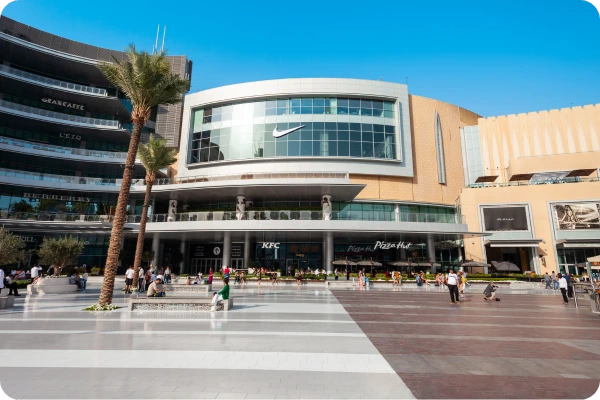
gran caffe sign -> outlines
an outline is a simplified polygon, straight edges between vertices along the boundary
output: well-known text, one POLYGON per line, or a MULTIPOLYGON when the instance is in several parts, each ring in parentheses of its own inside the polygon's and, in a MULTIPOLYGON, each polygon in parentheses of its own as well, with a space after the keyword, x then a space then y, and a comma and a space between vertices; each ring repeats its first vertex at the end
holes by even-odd
POLYGON ((68 108, 84 111, 84 105, 58 100, 50 98, 42 98, 42 102, 49 104, 56 105, 68 108))

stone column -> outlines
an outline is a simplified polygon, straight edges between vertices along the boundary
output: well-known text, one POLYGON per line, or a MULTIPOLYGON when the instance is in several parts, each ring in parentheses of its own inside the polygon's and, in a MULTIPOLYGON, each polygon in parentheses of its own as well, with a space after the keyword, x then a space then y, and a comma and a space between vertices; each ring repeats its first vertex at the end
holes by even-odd
POLYGON ((244 245, 244 254, 243 252, 244 258, 244 268, 248 268, 250 257, 251 252, 250 251, 251 244, 250 239, 250 232, 246 231, 248 232, 245 232, 244 245))
MULTIPOLYGON (((436 262, 435 251, 435 247, 434 238, 432 237, 428 237, 427 240, 426 244, 427 248, 427 253, 429 261, 433 263, 436 262)), ((434 273, 436 268, 432 267, 430 272, 434 273)))
POLYGON ((398 222, 400 221, 400 208, 399 204, 395 204, 395 221, 398 222))
POLYGON ((237 196, 236 211, 236 220, 240 220, 244 219, 244 217, 246 209, 246 200, 245 196, 237 196))
POLYGON ((231 233, 230 231, 226 231, 225 233, 224 231, 223 249, 222 262, 222 267, 228 266, 231 267, 231 233))
POLYGON ((333 232, 326 232, 324 243, 326 245, 324 249, 325 259, 325 266, 323 267, 327 272, 328 274, 333 271, 333 267, 332 263, 334 259, 334 247, 333 232))
POLYGON ((183 273, 185 265, 187 264, 188 257, 187 256, 187 244, 185 240, 181 240, 180 245, 180 251, 182 255, 182 259, 179 266, 179 276, 183 273))
POLYGON ((329 195, 323 195, 322 198, 322 204, 323 220, 331 220, 332 214, 332 202, 331 204, 332 197, 329 195))
POLYGON ((177 207, 178 201, 176 200, 171 200, 169 201, 168 214, 167 221, 169 222, 173 222, 176 218, 177 211, 177 207))
POLYGON ((158 265, 158 261, 160 258, 160 239, 158 235, 154 235, 152 238, 152 251, 154 252, 154 256, 152 261, 152 265, 155 267, 159 266, 158 265))

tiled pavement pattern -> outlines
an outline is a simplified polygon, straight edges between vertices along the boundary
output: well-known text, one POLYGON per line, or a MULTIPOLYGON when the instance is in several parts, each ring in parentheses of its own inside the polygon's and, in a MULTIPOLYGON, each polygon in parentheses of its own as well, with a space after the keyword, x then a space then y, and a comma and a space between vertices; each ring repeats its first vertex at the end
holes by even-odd
MULTIPOLYGON (((330 291, 318 288, 283 288, 264 286, 260 289, 232 289, 236 307, 228 313, 188 312, 130 312, 125 309, 103 313, 84 312, 81 308, 96 302, 99 290, 99 282, 83 295, 19 297, 13 311, 0 310, 0 386, 12 398, 100 398, 245 398, 249 399, 302 398, 414 398, 410 391, 336 299, 330 291)), ((124 305, 124 295, 118 293, 115 298, 115 304, 124 305)))
POLYGON ((485 302, 480 294, 468 294, 461 305, 451 305, 448 292, 421 293, 413 291, 364 291, 332 291, 337 298, 417 398, 588 398, 598 390, 600 379, 600 316, 592 314, 587 306, 576 309, 573 304, 564 307, 559 296, 500 294, 501 302, 485 302))

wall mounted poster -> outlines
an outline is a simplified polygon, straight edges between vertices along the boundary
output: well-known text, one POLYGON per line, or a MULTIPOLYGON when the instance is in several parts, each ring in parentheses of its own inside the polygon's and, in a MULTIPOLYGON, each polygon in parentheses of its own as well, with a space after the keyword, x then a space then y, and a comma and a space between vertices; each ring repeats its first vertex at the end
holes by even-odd
POLYGON ((600 204, 598 203, 587 202, 585 203, 554 204, 553 209, 557 223, 557 230, 572 230, 595 229, 600 229, 600 204))
POLYGON ((485 231, 528 231, 527 211, 525 206, 516 206, 514 207, 489 207, 483 208, 484 226, 485 231))

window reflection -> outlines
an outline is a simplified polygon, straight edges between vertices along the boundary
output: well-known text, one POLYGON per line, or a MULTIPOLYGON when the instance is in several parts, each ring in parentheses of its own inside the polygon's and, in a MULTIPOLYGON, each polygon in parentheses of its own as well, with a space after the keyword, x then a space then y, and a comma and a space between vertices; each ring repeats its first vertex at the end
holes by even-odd
POLYGON ((203 122, 193 125, 195 131, 190 134, 190 163, 200 163, 227 160, 278 157, 346 157, 396 159, 396 135, 394 121, 382 118, 394 119, 394 103, 388 101, 356 98, 308 97, 306 98, 281 98, 234 104, 216 106, 194 111, 194 119, 203 122), (333 115, 359 116, 366 123, 321 121, 264 123, 275 121, 279 116, 306 115, 333 115), (280 131, 294 128, 302 125, 306 126, 279 138, 273 138, 273 131, 276 127, 280 131))

